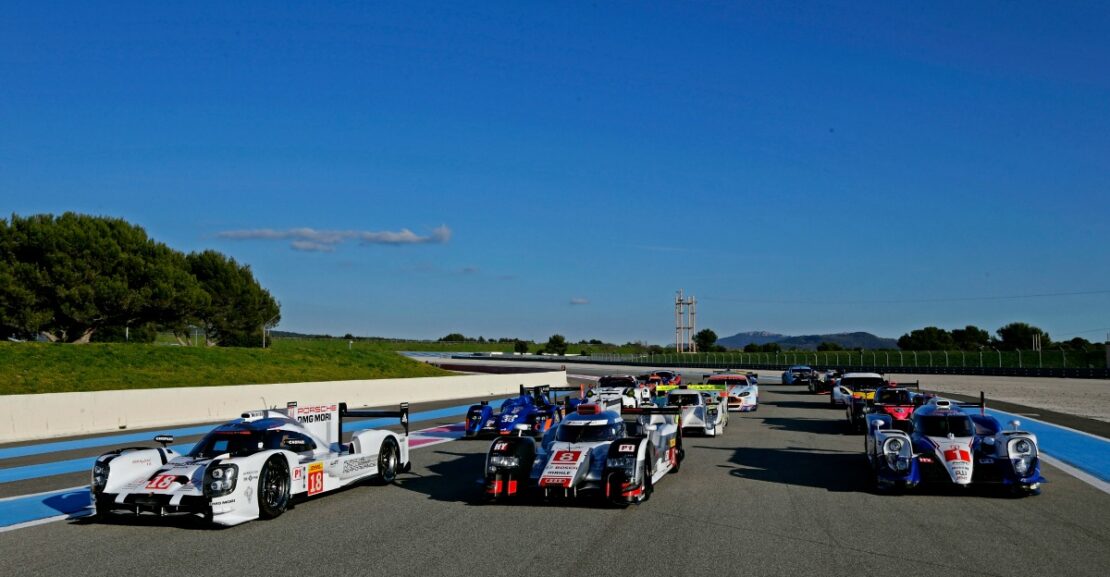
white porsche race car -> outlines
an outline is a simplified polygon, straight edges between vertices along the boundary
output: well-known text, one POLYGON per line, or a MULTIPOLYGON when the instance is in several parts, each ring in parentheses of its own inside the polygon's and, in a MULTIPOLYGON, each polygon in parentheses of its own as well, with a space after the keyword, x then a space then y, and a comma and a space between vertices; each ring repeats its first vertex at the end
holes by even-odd
POLYGON ((167 446, 174 440, 168 435, 155 437, 161 448, 134 447, 114 450, 98 457, 93 466, 90 485, 93 507, 98 517, 106 517, 114 512, 199 515, 218 525, 231 526, 258 518, 276 518, 292 505, 292 498, 316 495, 372 478, 384 484, 393 482, 398 473, 410 470, 408 434, 408 403, 401 403, 399 411, 347 410, 345 403, 311 406, 288 403, 286 410, 260 410, 243 413, 242 417, 214 428, 184 455, 167 446), (367 429, 354 433, 350 443, 341 443, 342 422, 345 417, 399 417, 405 433, 401 434, 382 429, 367 429))

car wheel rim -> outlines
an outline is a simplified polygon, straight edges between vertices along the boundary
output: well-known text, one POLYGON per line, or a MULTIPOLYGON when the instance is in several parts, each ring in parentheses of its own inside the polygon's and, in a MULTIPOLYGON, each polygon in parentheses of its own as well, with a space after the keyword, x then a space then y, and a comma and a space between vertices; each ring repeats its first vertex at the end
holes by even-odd
POLYGON ((267 471, 266 481, 264 485, 266 504, 271 508, 275 508, 279 506, 284 496, 284 484, 280 475, 272 468, 267 471))
POLYGON ((396 475, 397 457, 394 447, 391 445, 387 445, 383 452, 382 467, 382 477, 390 482, 396 475))

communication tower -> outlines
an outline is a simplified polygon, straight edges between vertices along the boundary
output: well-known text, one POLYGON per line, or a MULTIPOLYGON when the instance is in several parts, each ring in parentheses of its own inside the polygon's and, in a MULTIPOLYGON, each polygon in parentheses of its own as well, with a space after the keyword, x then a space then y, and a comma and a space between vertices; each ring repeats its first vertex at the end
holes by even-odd
POLYGON ((676 294, 675 301, 675 318, 676 334, 675 343, 677 352, 697 352, 693 337, 696 330, 696 296, 684 297, 684 290, 680 289, 676 294))

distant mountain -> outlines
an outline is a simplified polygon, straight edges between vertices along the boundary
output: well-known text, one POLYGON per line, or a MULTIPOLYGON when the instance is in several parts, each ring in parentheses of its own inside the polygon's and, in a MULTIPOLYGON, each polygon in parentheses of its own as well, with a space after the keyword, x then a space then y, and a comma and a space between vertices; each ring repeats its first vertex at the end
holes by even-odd
POLYGON ((759 345, 777 343, 784 349, 795 348, 809 350, 815 350, 820 343, 825 342, 835 343, 847 349, 897 349, 897 339, 884 338, 865 332, 858 332, 815 335, 789 336, 763 331, 740 332, 732 336, 718 339, 717 344, 730 349, 741 349, 745 346, 752 343, 759 345))

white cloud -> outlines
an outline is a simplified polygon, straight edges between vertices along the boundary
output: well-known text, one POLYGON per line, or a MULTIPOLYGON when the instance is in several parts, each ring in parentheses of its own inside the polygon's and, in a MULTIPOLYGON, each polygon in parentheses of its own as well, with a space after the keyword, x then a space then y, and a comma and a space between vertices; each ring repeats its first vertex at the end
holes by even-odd
POLYGON ((382 244, 395 246, 421 244, 443 244, 449 242, 453 232, 445 225, 434 228, 429 235, 419 235, 408 229, 392 231, 320 230, 311 228, 273 229, 252 229, 224 231, 217 233, 216 237, 231 240, 291 240, 291 248, 301 251, 320 252, 333 252, 336 246, 348 240, 357 240, 361 245, 382 244))
POLYGON ((581 297, 570 298, 570 305, 586 305, 590 303, 589 299, 581 297))

